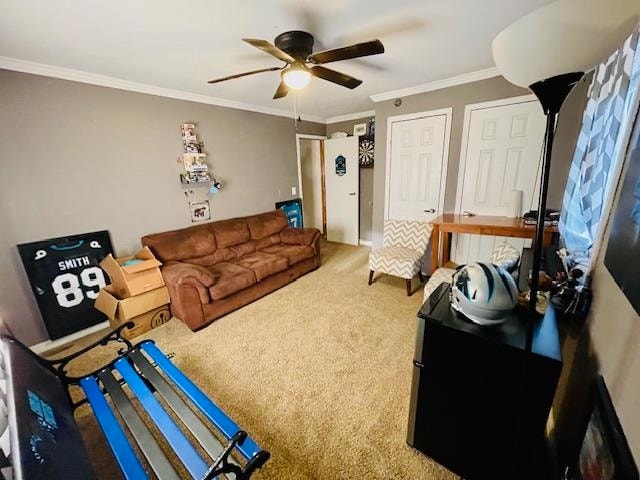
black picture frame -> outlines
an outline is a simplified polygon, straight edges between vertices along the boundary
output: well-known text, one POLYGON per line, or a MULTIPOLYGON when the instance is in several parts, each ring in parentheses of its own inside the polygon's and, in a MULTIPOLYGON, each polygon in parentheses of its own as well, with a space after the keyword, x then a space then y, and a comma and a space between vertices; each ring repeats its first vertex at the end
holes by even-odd
POLYGON ((597 375, 592 390, 590 413, 584 427, 583 441, 575 463, 565 478, 573 480, 638 480, 639 476, 637 468, 602 375, 597 375))
POLYGON ((98 265, 106 256, 114 253, 109 231, 104 230, 48 239, 34 242, 19 244, 17 248, 32 291, 50 339, 54 340, 107 321, 107 316, 94 308, 93 303, 101 287, 111 283, 107 273, 98 265), (98 280, 96 268, 102 273, 102 279, 98 280), (57 292, 55 285, 60 288, 57 292))

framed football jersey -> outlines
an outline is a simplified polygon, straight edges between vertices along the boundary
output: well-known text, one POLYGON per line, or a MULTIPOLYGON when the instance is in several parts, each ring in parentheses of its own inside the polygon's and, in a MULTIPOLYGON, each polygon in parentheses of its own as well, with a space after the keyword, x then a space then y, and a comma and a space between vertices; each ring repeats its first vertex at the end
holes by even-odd
POLYGON ((99 266, 100 261, 113 251, 108 231, 95 232, 50 239, 17 246, 33 292, 46 327, 51 339, 56 339, 103 322, 108 318, 92 306, 101 288, 110 283, 108 276, 99 266))

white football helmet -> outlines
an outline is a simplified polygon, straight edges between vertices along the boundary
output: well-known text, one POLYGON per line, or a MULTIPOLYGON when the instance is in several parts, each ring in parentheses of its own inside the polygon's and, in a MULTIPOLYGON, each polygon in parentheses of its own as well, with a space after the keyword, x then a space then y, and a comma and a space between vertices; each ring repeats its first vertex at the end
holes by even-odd
POLYGON ((477 262, 463 266, 453 275, 450 296, 451 306, 470 320, 480 325, 496 325, 504 322, 507 316, 513 309, 517 302, 518 289, 512 276, 505 270, 490 263, 477 262))

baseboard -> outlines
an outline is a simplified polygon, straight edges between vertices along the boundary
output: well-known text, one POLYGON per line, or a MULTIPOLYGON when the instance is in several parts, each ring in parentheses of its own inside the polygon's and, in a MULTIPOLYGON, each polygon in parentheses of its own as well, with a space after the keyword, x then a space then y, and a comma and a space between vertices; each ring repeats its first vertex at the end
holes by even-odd
POLYGON ((372 245, 372 241, 369 240, 359 239, 359 245, 367 246, 371 247, 372 245))
POLYGON ((39 355, 53 349, 61 347, 69 343, 107 328, 111 325, 106 321, 93 326, 55 340, 48 340, 32 346, 30 348, 33 352, 39 355))

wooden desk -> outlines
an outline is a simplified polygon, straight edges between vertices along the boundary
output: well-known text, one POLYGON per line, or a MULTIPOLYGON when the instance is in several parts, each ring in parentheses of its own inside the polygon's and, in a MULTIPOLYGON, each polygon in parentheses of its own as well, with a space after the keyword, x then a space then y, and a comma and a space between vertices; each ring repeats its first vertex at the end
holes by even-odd
MULTIPOLYGON (((440 233, 443 233, 442 244, 442 265, 449 261, 450 253, 451 233, 473 234, 522 238, 534 238, 536 225, 525 225, 522 218, 510 218, 498 216, 467 216, 455 214, 443 214, 431 222, 434 226, 432 236, 433 241, 432 250, 432 272, 438 268, 438 264, 440 249, 440 233)), ((544 228, 543 245, 549 245, 552 241, 553 234, 558 232, 557 225, 544 228)))

